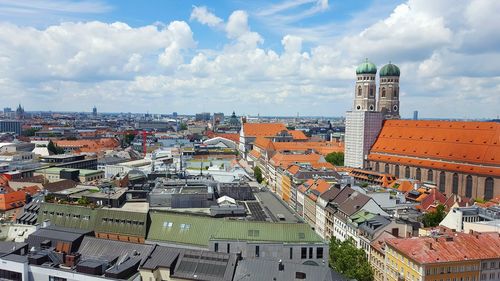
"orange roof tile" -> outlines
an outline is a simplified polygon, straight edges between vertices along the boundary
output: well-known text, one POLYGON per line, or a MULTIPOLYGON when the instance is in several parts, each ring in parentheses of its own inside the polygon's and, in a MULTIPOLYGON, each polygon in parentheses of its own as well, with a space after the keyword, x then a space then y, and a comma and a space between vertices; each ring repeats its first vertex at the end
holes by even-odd
POLYGON ((251 150, 250 153, 250 155, 257 159, 260 158, 261 154, 260 152, 259 154, 259 152, 255 150, 251 150))
POLYGON ((287 130, 284 124, 280 123, 244 123, 243 126, 243 130, 246 137, 251 136, 255 137, 260 136, 266 136, 268 137, 275 136, 280 132, 284 130, 287 130))
POLYGON ((475 234, 459 233, 454 233, 454 235, 440 237, 436 238, 432 237, 417 237, 401 239, 388 239, 384 241, 389 245, 405 256, 420 264, 430 264, 452 262, 459 262, 464 260, 495 259, 500 256, 500 238, 499 234, 495 232, 489 233, 479 233, 475 234))
POLYGON ((239 143, 239 138, 240 138, 239 134, 223 133, 219 133, 221 134, 215 134, 215 136, 217 136, 231 140, 235 142, 235 143, 239 143))
POLYGON ((310 164, 320 162, 322 156, 318 154, 288 154, 276 153, 270 160, 270 164, 276 167, 280 167, 278 166, 285 167, 291 165, 289 164, 298 163, 308 163, 310 164))
POLYGON ((294 175, 300 170, 300 166, 296 165, 292 165, 288 167, 287 170, 289 172, 293 175, 294 175))
POLYGON ((269 139, 264 137, 257 137, 254 142, 254 145, 263 150, 270 150, 274 149, 274 146, 272 140, 269 139))
POLYGON ((478 174, 500 176, 500 123, 488 122, 427 121, 397 120, 386 120, 380 133, 370 152, 369 160, 398 163, 408 165, 478 174))
POLYGON ((294 140, 308 140, 308 137, 302 132, 304 131, 296 130, 289 130, 288 132, 291 134, 294 140))

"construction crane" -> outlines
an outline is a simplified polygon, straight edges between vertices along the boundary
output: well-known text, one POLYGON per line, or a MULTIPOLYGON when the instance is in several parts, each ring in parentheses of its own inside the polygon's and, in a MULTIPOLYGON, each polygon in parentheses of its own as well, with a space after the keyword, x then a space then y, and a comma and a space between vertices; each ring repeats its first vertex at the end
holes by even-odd
POLYGON ((142 147, 144 156, 146 155, 147 151, 147 136, 150 135, 154 135, 154 132, 149 132, 144 130, 140 131, 135 130, 131 131, 115 132, 111 132, 112 134, 121 135, 135 135, 133 136, 141 135, 142 139, 142 147))

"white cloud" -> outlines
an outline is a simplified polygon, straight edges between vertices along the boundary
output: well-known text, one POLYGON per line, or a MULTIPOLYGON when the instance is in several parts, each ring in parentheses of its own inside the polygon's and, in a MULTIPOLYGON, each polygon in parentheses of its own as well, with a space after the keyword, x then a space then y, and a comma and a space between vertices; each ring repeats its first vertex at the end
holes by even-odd
POLYGON ((212 13, 204 6, 199 7, 197 6, 193 6, 193 9, 190 16, 190 20, 195 20, 203 24, 207 25, 211 27, 219 27, 223 24, 223 20, 212 13))
MULTIPOLYGON (((307 38, 307 31, 282 33, 280 45, 263 45, 263 38, 249 22, 249 13, 241 10, 234 11, 225 22, 204 8, 212 17, 200 10, 192 13, 191 18, 209 26, 221 26, 213 32, 224 32, 228 39, 219 46, 211 49, 198 49, 195 35, 186 22, 174 21, 165 25, 161 24, 133 27, 124 23, 82 22, 68 22, 37 29, 4 23, 0 27, 0 94, 5 105, 13 105, 21 101, 28 109, 80 110, 97 105, 100 111, 184 112, 219 111, 253 114, 306 115, 340 116, 351 107, 356 65, 367 56, 380 66, 391 60, 401 68, 402 114, 407 117, 414 110, 419 110, 424 117, 496 117, 500 103, 500 66, 492 62, 500 60, 500 45, 495 27, 500 25, 500 17, 482 19, 480 15, 496 8, 495 1, 480 0, 463 3, 426 0, 415 1, 411 0, 394 8, 390 14, 362 27, 359 31, 337 36, 336 40, 310 45, 307 38), (485 44, 472 43, 473 39, 485 44)), ((281 14, 294 5, 305 6, 297 1, 275 10, 281 14)))

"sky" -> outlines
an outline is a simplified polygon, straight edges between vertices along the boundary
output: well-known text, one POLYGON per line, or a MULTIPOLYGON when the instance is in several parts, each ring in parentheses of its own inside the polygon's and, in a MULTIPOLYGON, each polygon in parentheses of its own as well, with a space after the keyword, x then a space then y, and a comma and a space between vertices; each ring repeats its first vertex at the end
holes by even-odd
POLYGON ((400 67, 400 104, 402 118, 410 118, 416 109, 422 118, 497 118, 500 113, 500 21, 500 0, 407 0, 278 0, 189 1, 61 0, 0 0, 0 107, 16 107, 20 103, 29 111, 41 110, 64 111, 90 111, 94 105, 102 112, 136 112, 193 114, 199 112, 223 112, 228 115, 234 110, 238 115, 295 116, 342 116, 352 108, 356 66, 367 58, 380 68, 390 62, 400 67))

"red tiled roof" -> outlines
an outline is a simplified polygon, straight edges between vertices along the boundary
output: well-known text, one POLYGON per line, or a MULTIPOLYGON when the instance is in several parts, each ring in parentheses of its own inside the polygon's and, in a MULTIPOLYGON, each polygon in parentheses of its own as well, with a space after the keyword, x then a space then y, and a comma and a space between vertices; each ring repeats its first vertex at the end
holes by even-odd
POLYGON ((291 134, 294 140, 306 140, 309 138, 302 132, 304 131, 296 130, 289 130, 288 132, 291 134))
POLYGON ((445 203, 447 199, 443 194, 433 187, 429 192, 429 195, 427 196, 421 201, 419 206, 416 206, 420 209, 424 211, 429 211, 432 206, 433 208, 437 207, 437 205, 445 203))
POLYGON ((270 150, 274 149, 274 148, 272 140, 269 139, 264 137, 257 137, 255 140, 254 145, 263 150, 270 150))
POLYGON ((420 264, 429 264, 451 262, 457 262, 466 260, 489 259, 495 259, 500 257, 500 235, 494 231, 490 233, 478 233, 474 234, 460 233, 455 233, 450 235, 437 238, 429 237, 419 237, 400 239, 387 239, 386 243, 409 258, 420 264))
POLYGON ((280 132, 284 130, 287 130, 284 124, 280 123, 244 123, 243 125, 243 129, 245 136, 254 136, 252 137, 263 136, 268 137, 275 136, 280 132))
POLYGON ((223 133, 219 133, 221 134, 215 134, 215 136, 217 136, 231 140, 235 142, 235 143, 239 143, 239 138, 240 138, 239 134, 223 133))
POLYGON ((394 163, 399 164, 468 173, 500 176, 500 123, 486 122, 425 121, 398 120, 386 120, 381 131, 368 156, 369 160, 394 163))

